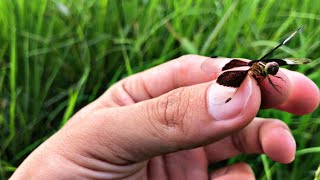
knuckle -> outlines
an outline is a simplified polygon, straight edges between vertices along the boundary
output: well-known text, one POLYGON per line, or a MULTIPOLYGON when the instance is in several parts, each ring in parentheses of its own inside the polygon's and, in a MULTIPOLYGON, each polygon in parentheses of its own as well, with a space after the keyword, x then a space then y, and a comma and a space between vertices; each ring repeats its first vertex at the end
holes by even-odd
POLYGON ((261 125, 264 126, 279 127, 286 129, 289 129, 288 125, 284 122, 278 119, 267 119, 269 120, 265 120, 263 124, 261 125))
POLYGON ((190 70, 195 69, 196 69, 199 64, 197 62, 198 60, 207 59, 207 57, 191 54, 187 55, 184 55, 178 58, 174 61, 174 72, 180 76, 190 75, 191 77, 190 70))
POLYGON ((129 105, 134 103, 134 101, 131 94, 129 92, 126 87, 126 81, 124 80, 122 80, 117 83, 111 86, 107 92, 106 91, 105 95, 109 101, 105 101, 105 104, 103 104, 107 107, 122 106, 124 106, 129 105))
POLYGON ((158 113, 160 117, 159 122, 169 128, 172 128, 181 132, 183 132, 187 129, 184 126, 186 119, 189 107, 189 99, 190 93, 185 89, 187 88, 179 88, 175 90, 170 92, 166 95, 163 96, 159 98, 156 104, 156 108, 158 113))
POLYGON ((183 61, 195 59, 199 58, 199 55, 193 54, 186 54, 188 55, 183 55, 178 58, 177 60, 179 61, 183 61))
POLYGON ((242 133, 235 133, 231 135, 231 141, 234 148, 240 153, 246 153, 247 151, 247 149, 244 141, 245 139, 242 133))

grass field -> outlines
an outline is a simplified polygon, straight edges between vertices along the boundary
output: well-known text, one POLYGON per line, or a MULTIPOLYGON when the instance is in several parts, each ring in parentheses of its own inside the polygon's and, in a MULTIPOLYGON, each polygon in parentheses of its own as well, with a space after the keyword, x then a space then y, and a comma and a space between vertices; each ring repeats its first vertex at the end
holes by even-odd
MULTIPOLYGON (((76 111, 93 100, 119 79, 185 54, 193 53, 209 56, 216 55, 230 57, 242 57, 252 59, 257 59, 291 32, 303 25, 304 31, 276 53, 276 57, 307 57, 314 60, 310 65, 297 67, 294 69, 305 74, 320 87, 320 1, 314 0, 261 1, 257 0, 248 1, 242 0, 209 1, 201 0, 196 1, 188 0, 165 1, 160 0, 24 0, 1 0, 0 5, 0 152, 0 179, 7 178, 30 152, 60 128, 76 111)), ((320 112, 319 107, 313 114, 298 116, 274 110, 262 110, 258 113, 264 117, 279 118, 289 125, 296 139, 298 152, 295 161, 288 166, 273 162, 265 156, 252 155, 236 157, 225 163, 240 161, 248 162, 253 168, 258 179, 313 179, 320 162, 320 112)))

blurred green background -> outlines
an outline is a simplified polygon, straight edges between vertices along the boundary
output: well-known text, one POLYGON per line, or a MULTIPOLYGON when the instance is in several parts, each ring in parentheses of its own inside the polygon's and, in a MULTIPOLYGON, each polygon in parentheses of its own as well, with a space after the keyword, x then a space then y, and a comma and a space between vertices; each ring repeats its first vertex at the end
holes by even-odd
MULTIPOLYGON (((319 86, 320 82, 319 64, 320 28, 320 1, 314 0, 261 1, 229 0, 210 1, 200 0, 166 0, 17 0, 0 0, 0 149, 0 178, 8 178, 15 169, 30 152, 55 132, 78 110, 99 96, 112 84, 124 77, 183 55, 192 53, 210 56, 214 55, 257 59, 298 27, 303 26, 304 30, 288 44, 276 52, 275 57, 307 57, 313 60, 311 64, 292 68, 305 74, 319 86)), ((292 164, 284 165, 273 162, 265 156, 251 155, 237 157, 221 164, 226 164, 238 161, 248 162, 253 168, 258 179, 313 179, 320 161, 320 122, 318 108, 313 114, 298 116, 274 110, 263 110, 258 113, 264 117, 279 118, 289 125, 296 139, 298 152, 296 159, 292 164)))

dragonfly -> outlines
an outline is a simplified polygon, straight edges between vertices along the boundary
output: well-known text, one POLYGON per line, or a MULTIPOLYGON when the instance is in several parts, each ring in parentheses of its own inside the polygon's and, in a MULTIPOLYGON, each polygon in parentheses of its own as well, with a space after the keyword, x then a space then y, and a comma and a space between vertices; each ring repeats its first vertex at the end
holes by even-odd
MULTIPOLYGON (((215 84, 221 86, 227 87, 226 91, 219 95, 216 100, 216 104, 228 103, 232 98, 235 94, 245 79, 248 75, 253 77, 257 82, 259 86, 264 79, 268 79, 269 84, 279 93, 281 94, 280 87, 271 80, 270 76, 281 79, 283 81, 284 81, 280 76, 276 76, 279 70, 279 66, 290 65, 303 64, 307 64, 312 60, 305 58, 285 58, 281 59, 277 58, 270 58, 273 52, 293 38, 296 34, 302 30, 301 26, 289 36, 263 56, 259 60, 255 60, 247 61, 243 59, 232 59, 222 67, 223 68, 218 70, 223 72, 218 77, 215 84), (249 67, 244 70, 239 70, 238 71, 239 67, 249 67), (236 68, 238 70, 232 70, 236 68)), ((214 59, 208 58, 201 66, 202 70, 208 72, 208 68, 214 59)))

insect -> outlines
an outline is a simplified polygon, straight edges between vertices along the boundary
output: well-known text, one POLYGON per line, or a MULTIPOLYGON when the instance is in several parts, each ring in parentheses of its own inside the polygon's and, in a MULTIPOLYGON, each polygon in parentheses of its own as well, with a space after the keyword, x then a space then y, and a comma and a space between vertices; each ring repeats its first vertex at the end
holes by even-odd
MULTIPOLYGON (((270 78, 270 76, 281 79, 283 82, 284 80, 282 78, 276 75, 278 73, 279 67, 284 65, 305 64, 309 63, 311 59, 303 58, 293 58, 277 59, 273 59, 269 58, 274 51, 286 43, 299 32, 303 29, 300 27, 288 37, 261 58, 257 60, 246 61, 242 59, 233 59, 224 65, 220 70, 224 71, 218 77, 215 84, 222 86, 229 87, 228 91, 219 96, 217 100, 217 104, 224 103, 228 103, 241 85, 248 74, 258 81, 258 85, 265 79, 267 78, 272 87, 279 93, 281 94, 280 90, 278 85, 274 84, 270 78), (250 67, 245 70, 231 70, 239 67, 250 67)), ((212 64, 212 59, 207 59, 202 65, 201 67, 203 71, 208 71, 208 66, 206 65, 212 64)))

